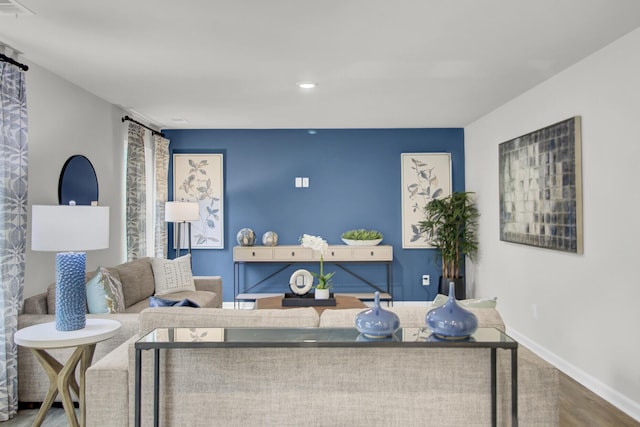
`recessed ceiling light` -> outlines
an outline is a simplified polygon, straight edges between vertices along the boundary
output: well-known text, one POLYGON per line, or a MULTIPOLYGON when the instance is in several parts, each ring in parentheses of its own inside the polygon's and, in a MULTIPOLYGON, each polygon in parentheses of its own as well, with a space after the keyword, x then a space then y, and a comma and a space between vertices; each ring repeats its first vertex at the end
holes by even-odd
POLYGON ((318 85, 314 82, 310 81, 302 81, 297 83, 298 87, 299 87, 303 89, 311 89, 317 86, 318 85))
POLYGON ((172 122, 176 124, 187 124, 188 122, 188 121, 182 118, 171 118, 172 122))

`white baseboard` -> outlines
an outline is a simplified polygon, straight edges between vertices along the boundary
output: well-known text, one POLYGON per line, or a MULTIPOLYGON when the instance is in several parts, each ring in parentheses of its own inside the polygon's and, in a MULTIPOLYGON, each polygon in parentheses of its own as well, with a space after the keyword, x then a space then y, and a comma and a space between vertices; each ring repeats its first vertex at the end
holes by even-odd
POLYGON ((507 327, 506 332, 518 342, 567 375, 636 420, 640 422, 640 403, 634 401, 576 367, 545 348, 530 340, 512 328, 507 327))

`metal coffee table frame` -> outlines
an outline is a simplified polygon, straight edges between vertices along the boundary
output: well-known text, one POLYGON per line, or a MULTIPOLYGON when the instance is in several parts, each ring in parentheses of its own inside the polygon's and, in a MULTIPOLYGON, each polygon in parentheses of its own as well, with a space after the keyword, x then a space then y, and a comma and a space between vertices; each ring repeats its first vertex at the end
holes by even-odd
POLYGON ((275 347, 282 348, 305 347, 396 347, 447 348, 485 348, 490 350, 492 426, 497 426, 497 348, 511 350, 511 404, 512 426, 518 427, 517 342, 496 328, 479 328, 469 340, 453 340, 449 341, 433 340, 427 328, 402 328, 397 331, 393 340, 373 340, 358 342, 359 332, 354 328, 197 328, 212 331, 212 336, 221 337, 214 341, 183 341, 176 339, 180 331, 193 328, 157 328, 135 342, 135 427, 141 427, 142 350, 154 350, 154 395, 153 408, 154 426, 159 426, 160 354, 160 349, 230 348, 275 347), (404 337, 418 336, 412 340, 404 337))

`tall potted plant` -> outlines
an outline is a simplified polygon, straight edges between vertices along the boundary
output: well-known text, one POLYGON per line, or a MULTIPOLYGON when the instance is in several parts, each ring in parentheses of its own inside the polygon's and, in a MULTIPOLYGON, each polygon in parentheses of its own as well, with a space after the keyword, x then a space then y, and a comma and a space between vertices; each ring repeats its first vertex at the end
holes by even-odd
POLYGON ((478 223, 479 213, 471 192, 454 192, 445 198, 432 200, 424 207, 424 219, 419 222, 419 231, 424 233, 430 245, 437 249, 440 255, 442 263, 442 275, 440 279, 440 293, 448 294, 449 283, 453 281, 456 285, 456 296, 460 299, 466 298, 466 289, 464 278, 461 273, 461 265, 464 260, 464 256, 468 256, 473 262, 478 255, 478 223))

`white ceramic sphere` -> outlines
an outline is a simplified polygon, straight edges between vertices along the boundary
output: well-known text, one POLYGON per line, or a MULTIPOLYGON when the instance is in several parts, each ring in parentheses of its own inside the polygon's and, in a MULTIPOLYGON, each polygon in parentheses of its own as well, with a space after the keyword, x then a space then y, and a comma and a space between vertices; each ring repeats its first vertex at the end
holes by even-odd
POLYGON ((268 231, 263 234, 262 239, 262 244, 265 246, 276 246, 278 243, 278 234, 272 231, 268 231))

